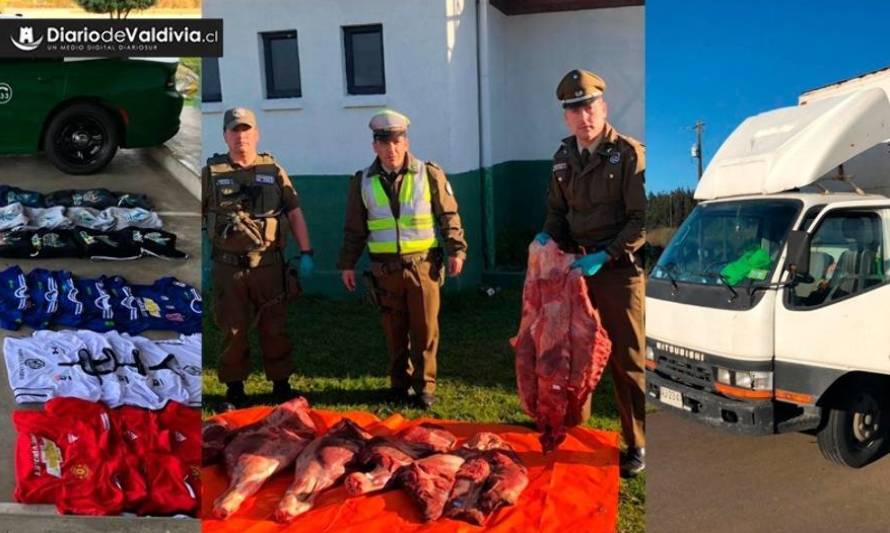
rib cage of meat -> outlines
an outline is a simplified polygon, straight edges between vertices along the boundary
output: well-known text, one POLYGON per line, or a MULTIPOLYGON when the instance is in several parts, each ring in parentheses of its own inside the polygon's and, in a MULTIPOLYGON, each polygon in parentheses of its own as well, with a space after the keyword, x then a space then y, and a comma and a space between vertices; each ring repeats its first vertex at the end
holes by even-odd
POLYGON ((291 464, 315 435, 315 424, 309 415, 308 404, 304 398, 299 397, 280 405, 258 422, 238 429, 225 448, 223 453, 227 472, 230 480, 228 488, 214 501, 212 513, 216 518, 224 519, 236 512, 247 498, 257 492, 266 480, 291 464))
POLYGON ((346 472, 347 467, 361 451, 366 442, 372 436, 350 420, 344 418, 322 436, 315 439, 301 452, 296 461, 295 470, 295 479, 279 503, 274 515, 275 520, 281 522, 289 522, 299 515, 311 509, 318 494, 323 490, 337 483, 346 472))
POLYGON ((437 452, 446 452, 452 449, 457 440, 455 436, 443 428, 432 424, 420 424, 405 430, 394 437, 376 437, 367 443, 358 461, 358 465, 367 471, 360 471, 349 474, 344 481, 347 493, 351 495, 363 494, 383 489, 390 485, 398 470, 418 459, 437 452))
POLYGON ((551 241, 544 245, 534 242, 530 245, 528 267, 523 290, 522 315, 518 333, 511 341, 515 354, 517 385, 522 406, 526 413, 535 419, 538 429, 542 432, 541 443, 545 452, 553 450, 564 440, 566 428, 581 423, 581 410, 590 394, 599 382, 611 352, 611 343, 598 314, 589 301, 586 282, 579 270, 569 268, 575 256, 561 252, 555 242, 551 241))

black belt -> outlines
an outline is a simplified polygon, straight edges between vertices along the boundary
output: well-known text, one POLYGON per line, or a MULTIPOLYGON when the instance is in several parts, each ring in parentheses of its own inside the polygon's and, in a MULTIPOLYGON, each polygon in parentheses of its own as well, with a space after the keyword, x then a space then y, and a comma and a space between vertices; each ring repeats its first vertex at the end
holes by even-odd
POLYGON ((400 256, 384 259, 372 259, 369 264, 369 270, 376 276, 393 273, 406 269, 415 267, 421 263, 434 261, 437 257, 441 257, 441 249, 435 248, 429 250, 404 256, 400 256))
MULTIPOLYGON (((242 268, 251 268, 251 261, 247 254, 239 254, 213 249, 211 256, 213 261, 231 266, 242 268)), ((261 254, 259 262, 255 267, 270 265, 283 262, 280 251, 276 249, 264 252, 261 254)))

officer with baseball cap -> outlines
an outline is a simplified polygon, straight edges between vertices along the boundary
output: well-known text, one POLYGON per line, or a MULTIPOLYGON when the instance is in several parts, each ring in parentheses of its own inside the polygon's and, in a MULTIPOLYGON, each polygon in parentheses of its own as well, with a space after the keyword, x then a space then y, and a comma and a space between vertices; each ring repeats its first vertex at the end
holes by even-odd
POLYGON ((621 454, 621 474, 632 478, 645 468, 644 279, 640 250, 645 242, 644 220, 646 201, 644 186, 645 156, 643 145, 631 137, 618 133, 607 120, 608 109, 604 97, 607 84, 603 78, 586 70, 575 69, 567 73, 557 85, 556 95, 564 110, 564 120, 571 135, 564 139, 554 155, 547 202, 547 215, 543 230, 535 237, 542 244, 553 238, 564 251, 580 254, 572 266, 581 270, 586 277, 591 301, 598 309, 613 346, 609 364, 612 373, 623 436, 628 449, 621 454))
POLYGON ((370 258, 370 271, 365 273, 370 294, 382 313, 382 323, 388 346, 391 397, 398 402, 407 400, 412 387, 419 407, 430 408, 435 400, 437 354, 439 335, 438 319, 440 287, 444 282, 444 251, 448 257, 448 274, 455 277, 461 273, 466 256, 467 247, 453 190, 443 170, 435 163, 422 161, 409 152, 407 133, 410 122, 407 116, 385 108, 371 117, 369 124, 373 136, 372 148, 377 156, 370 166, 356 173, 349 185, 343 243, 338 264, 343 284, 350 292, 356 289, 355 266, 367 246, 370 258))
POLYGON ((218 370, 219 380, 227 385, 226 400, 237 406, 247 403, 243 384, 251 369, 247 334, 253 323, 258 327, 265 374, 273 383, 275 401, 284 401, 292 395, 288 379, 293 371, 292 348, 285 331, 286 301, 288 282, 283 254, 285 238, 281 222, 283 217, 301 250, 299 270, 301 277, 309 277, 314 269, 309 234, 298 196, 286 172, 269 153, 257 153, 259 130, 254 112, 238 106, 224 112, 223 135, 229 152, 210 157, 202 171, 202 210, 211 244, 212 278, 214 297, 214 318, 224 337, 218 370))

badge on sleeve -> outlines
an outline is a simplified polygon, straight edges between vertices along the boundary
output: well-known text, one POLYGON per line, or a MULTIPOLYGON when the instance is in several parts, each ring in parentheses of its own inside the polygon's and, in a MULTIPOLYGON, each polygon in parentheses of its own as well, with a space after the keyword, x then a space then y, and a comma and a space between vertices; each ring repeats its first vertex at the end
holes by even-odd
POLYGON ((609 163, 613 164, 618 164, 620 161, 620 152, 616 151, 613 151, 609 158, 609 163))
POLYGON ((563 170, 567 168, 567 163, 563 162, 559 162, 561 163, 555 163, 552 168, 552 171, 555 172, 561 170, 563 170))
POLYGON ((446 191, 449 195, 453 197, 454 195, 454 193, 451 185, 450 182, 446 181, 445 187, 446 191))

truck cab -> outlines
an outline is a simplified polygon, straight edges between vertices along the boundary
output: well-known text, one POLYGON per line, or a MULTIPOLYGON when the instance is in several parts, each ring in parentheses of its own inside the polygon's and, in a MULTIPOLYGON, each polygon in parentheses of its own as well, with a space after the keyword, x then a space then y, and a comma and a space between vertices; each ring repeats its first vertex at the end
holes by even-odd
POLYGON ((652 402, 698 421, 742 434, 763 435, 791 431, 816 432, 824 457, 840 464, 859 468, 885 454, 888 445, 887 428, 890 421, 890 331, 886 319, 890 295, 890 153, 890 101, 883 86, 862 88, 757 115, 744 121, 722 145, 698 185, 694 196, 701 202, 679 228, 652 271, 647 284, 647 392, 652 402))

